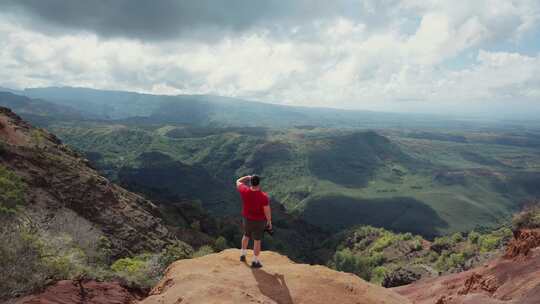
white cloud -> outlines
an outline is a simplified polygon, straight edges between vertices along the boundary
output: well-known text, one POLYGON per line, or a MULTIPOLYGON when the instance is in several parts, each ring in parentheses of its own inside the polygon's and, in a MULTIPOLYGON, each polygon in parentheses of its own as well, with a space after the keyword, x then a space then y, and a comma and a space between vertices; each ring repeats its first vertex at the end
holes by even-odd
POLYGON ((526 55, 508 51, 489 51, 486 47, 494 43, 523 44, 522 35, 539 30, 540 3, 532 0, 511 1, 495 0, 467 1, 403 0, 399 4, 386 7, 377 2, 365 2, 372 16, 385 9, 386 15, 396 17, 385 26, 373 29, 369 19, 355 21, 349 18, 337 18, 294 28, 285 36, 272 35, 267 29, 259 28, 214 42, 190 40, 167 41, 147 43, 128 39, 103 39, 91 33, 75 33, 53 36, 20 26, 12 19, 0 19, 0 76, 0 86, 23 87, 58 85, 83 86, 108 89, 119 89, 166 94, 195 93, 227 95, 290 104, 390 110, 421 110, 443 105, 458 107, 473 102, 481 103, 514 99, 537 103, 540 85, 540 55, 526 55), (478 55, 458 69, 446 67, 445 62, 458 59, 467 51, 478 55))

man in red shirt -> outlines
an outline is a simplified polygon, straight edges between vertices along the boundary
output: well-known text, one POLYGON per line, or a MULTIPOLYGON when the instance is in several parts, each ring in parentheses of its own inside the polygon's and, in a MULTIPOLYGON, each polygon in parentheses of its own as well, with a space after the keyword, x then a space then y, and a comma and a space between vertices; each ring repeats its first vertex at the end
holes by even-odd
POLYGON ((270 231, 272 228, 271 213, 268 195, 260 189, 260 178, 256 175, 251 176, 246 176, 239 178, 236 182, 237 189, 241 196, 243 203, 242 209, 243 223, 243 233, 241 255, 240 260, 244 262, 246 261, 246 251, 250 239, 254 239, 254 259, 251 266, 254 268, 260 268, 262 265, 259 259, 259 255, 261 250, 261 242, 266 226, 270 231))

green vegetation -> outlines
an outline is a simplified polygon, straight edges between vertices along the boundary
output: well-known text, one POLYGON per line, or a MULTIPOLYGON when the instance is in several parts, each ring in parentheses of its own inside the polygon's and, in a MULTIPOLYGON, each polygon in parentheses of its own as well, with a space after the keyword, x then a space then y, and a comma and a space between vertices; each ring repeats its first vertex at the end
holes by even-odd
POLYGON ((44 131, 41 129, 33 129, 30 133, 31 138, 33 143, 34 143, 37 148, 43 148, 45 141, 46 141, 44 131))
POLYGON ((203 208, 215 215, 230 215, 238 213, 238 197, 232 184, 239 175, 257 173, 263 176, 265 189, 272 193, 272 199, 285 205, 289 213, 297 215, 306 221, 329 231, 337 231, 358 225, 372 225, 402 232, 410 232, 430 238, 456 232, 473 230, 476 226, 495 227, 511 216, 519 202, 535 194, 540 176, 533 173, 540 171, 538 154, 534 148, 495 144, 470 138, 450 141, 463 135, 459 133, 439 138, 417 138, 395 132, 385 131, 386 137, 374 132, 315 128, 267 129, 253 129, 202 127, 157 123, 152 125, 135 122, 116 124, 86 122, 77 126, 66 123, 51 126, 52 130, 70 144, 85 152, 102 173, 131 190, 143 193, 153 200, 160 202, 187 200, 200 201, 203 208), (370 216, 377 211, 378 217, 370 216))
POLYGON ((25 204, 25 192, 26 186, 24 182, 21 178, 4 166, 0 165, 0 214, 14 214, 19 208, 25 204))
POLYGON ((143 254, 130 258, 123 258, 118 260, 111 265, 111 269, 114 274, 123 279, 131 286, 135 286, 145 288, 152 288, 159 280, 161 278, 163 269, 160 265, 158 259, 159 259, 158 255, 152 254, 143 254))
POLYGON ((214 249, 210 246, 208 245, 203 245, 205 246, 201 246, 198 250, 194 252, 193 257, 195 258, 205 256, 214 253, 214 249))
POLYGON ((489 253, 501 248, 510 240, 512 233, 509 228, 504 227, 488 233, 481 234, 472 230, 467 236, 458 235, 437 238, 431 248, 439 254, 436 263, 436 269, 442 272, 449 271, 453 269, 464 269, 468 260, 481 254, 489 253))
POLYGON ((184 242, 178 240, 173 243, 167 246, 162 250, 159 261, 159 264, 165 267, 178 260, 187 259, 192 257, 194 253, 193 248, 189 245, 184 242))
POLYGON ((220 251, 222 251, 228 248, 229 248, 229 246, 226 239, 222 236, 220 236, 215 240, 214 245, 214 249, 219 252, 220 251))
POLYGON ((367 257, 357 254, 352 253, 350 249, 347 248, 336 252, 334 256, 332 261, 332 265, 336 270, 343 271, 355 274, 367 280, 371 280, 372 273, 376 267, 380 266, 384 261, 381 255, 375 255, 367 257))
MULTIPOLYGON (((113 261, 111 255, 110 243, 105 236, 101 236, 94 248, 84 248, 70 235, 64 233, 58 234, 50 234, 37 228, 27 220, 14 216, 5 219, 0 231, 0 272, 2 276, 0 283, 0 300, 26 294, 40 289, 50 283, 58 280, 69 279, 121 280, 127 285, 148 290, 156 284, 163 274, 165 269, 174 261, 193 257, 195 255, 192 247, 182 241, 176 241, 164 248, 161 252, 140 254, 132 257, 126 257, 113 261)), ((208 253, 208 248, 202 248, 197 252, 199 256, 208 253)))
POLYGON ((511 230, 505 227, 486 233, 481 233, 473 231, 467 234, 457 233, 450 235, 436 238, 431 244, 419 236, 415 236, 410 233, 394 233, 384 229, 367 226, 363 226, 339 234, 324 244, 325 248, 335 248, 336 250, 328 265, 337 270, 354 273, 367 280, 379 284, 389 275, 398 270, 404 268, 425 272, 429 269, 434 273, 461 271, 471 268, 486 254, 495 252, 503 247, 511 237, 511 230))
POLYGON ((336 246, 336 251, 333 257, 329 263, 329 266, 338 270, 354 273, 367 280, 380 284, 386 275, 392 270, 409 262, 410 261, 404 259, 403 253, 412 253, 422 250, 422 238, 418 236, 414 236, 410 233, 397 234, 381 228, 376 228, 368 226, 363 226, 338 235, 335 239, 327 242, 326 246, 331 247, 336 246))
POLYGON ((41 288, 51 282, 64 279, 73 279, 84 277, 103 279, 109 277, 106 265, 90 263, 87 254, 73 240, 70 236, 64 234, 53 236, 46 234, 34 228, 32 224, 16 218, 10 218, 0 230, 0 272, 2 276, 0 283, 0 299, 19 295, 34 291, 41 288))

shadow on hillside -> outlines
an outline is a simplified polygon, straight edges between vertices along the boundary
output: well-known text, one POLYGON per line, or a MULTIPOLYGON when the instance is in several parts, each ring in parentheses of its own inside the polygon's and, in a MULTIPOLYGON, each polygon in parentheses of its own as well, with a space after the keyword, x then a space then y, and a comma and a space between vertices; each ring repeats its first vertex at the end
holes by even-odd
POLYGON ((255 279, 257 281, 258 287, 261 293, 271 299, 280 304, 292 304, 294 303, 290 294, 290 292, 286 284, 284 276, 281 274, 271 274, 261 269, 255 269, 251 268, 252 272, 255 279))
POLYGON ((395 145, 391 143, 389 139, 372 131, 366 132, 355 132, 351 134, 336 136, 318 142, 317 147, 310 152, 308 158, 310 171, 320 179, 327 180, 345 187, 350 187, 354 188, 365 187, 375 174, 378 168, 385 162, 391 160, 403 164, 412 164, 411 159, 406 155, 395 145))
POLYGON ((375 199, 362 199, 350 197, 338 194, 333 194, 311 199, 308 203, 302 215, 303 219, 312 224, 330 230, 337 231, 357 225, 369 225, 377 227, 381 227, 398 232, 410 232, 415 234, 419 234, 427 238, 432 238, 438 235, 438 229, 444 228, 448 228, 448 223, 441 218, 430 206, 421 201, 408 197, 383 198, 375 199))

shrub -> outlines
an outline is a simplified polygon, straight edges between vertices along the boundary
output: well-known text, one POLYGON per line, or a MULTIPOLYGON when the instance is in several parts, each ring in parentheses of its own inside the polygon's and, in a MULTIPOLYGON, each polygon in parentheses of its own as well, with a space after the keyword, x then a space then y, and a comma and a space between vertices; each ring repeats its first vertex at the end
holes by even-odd
POLYGON ((32 140, 37 148, 41 148, 45 146, 46 138, 46 132, 41 129, 36 129, 31 131, 30 135, 32 139, 32 140))
POLYGON ((456 244, 464 240, 463 235, 459 232, 454 233, 451 237, 451 240, 452 244, 456 244))
POLYGON ((53 280, 69 279, 82 272, 85 257, 83 253, 75 248, 65 249, 62 244, 70 240, 61 239, 45 239, 33 229, 13 218, 0 229, 0 272, 2 276, 0 283, 0 298, 12 297, 25 294, 34 291, 43 287, 53 280))
POLYGON ((358 255, 354 254, 350 249, 346 248, 345 249, 338 251, 334 254, 333 260, 331 261, 330 266, 339 271, 343 271, 356 274, 366 280, 371 280, 373 270, 384 263, 384 256, 380 253, 376 253, 370 256, 358 255))
POLYGON ((356 273, 358 266, 358 261, 355 255, 351 251, 350 249, 346 248, 345 249, 338 251, 334 254, 333 261, 333 266, 336 270, 341 271, 352 273, 356 273))
POLYGON ((113 263, 111 269, 115 275, 125 280, 128 285, 132 287, 147 288, 151 288, 158 282, 161 277, 163 269, 159 262, 159 255, 151 254, 144 254, 129 258, 122 258, 113 263))
POLYGON ((109 265, 112 253, 112 245, 110 240, 105 236, 101 236, 98 238, 97 247, 97 253, 95 257, 95 261, 98 263, 105 265, 109 265))
POLYGON ((214 251, 212 247, 207 245, 203 245, 205 246, 201 246, 193 255, 194 258, 205 256, 210 254, 214 253, 214 251))
POLYGON ((427 260, 432 263, 437 261, 439 257, 439 254, 438 253, 434 251, 430 251, 428 255, 427 256, 427 260))
POLYGON ((228 248, 229 248, 228 244, 226 240, 223 236, 219 236, 215 241, 214 245, 214 249, 219 252, 220 251, 224 250, 228 248))
POLYGON ((52 270, 52 277, 57 280, 68 279, 85 275, 88 273, 87 257, 84 251, 77 247, 70 236, 65 234, 57 236, 42 235, 40 237, 42 241, 47 243, 42 248, 43 256, 42 260, 48 268, 52 270))
POLYGON ((381 251, 392 244, 399 240, 398 236, 392 233, 388 232, 384 232, 384 234, 376 240, 373 244, 371 248, 372 251, 376 251, 377 252, 381 251))
POLYGON ((412 240, 409 245, 412 251, 418 251, 422 250, 422 241, 418 240, 412 240))
POLYGON ((408 232, 406 233, 401 235, 401 239, 405 241, 412 240, 414 236, 410 233, 408 232))
POLYGON ((435 239, 431 246, 432 250, 440 254, 441 253, 446 250, 450 249, 452 247, 452 243, 450 239, 447 237, 439 237, 435 239))
POLYGON ((507 228, 502 228, 489 234, 482 235, 479 237, 478 244, 482 253, 489 252, 501 247, 511 236, 512 234, 511 230, 507 228))
POLYGON ((480 238, 480 234, 474 231, 471 231, 468 236, 468 241, 472 244, 478 244, 480 238))
POLYGON ((483 253, 491 251, 497 248, 499 245, 500 238, 491 234, 487 234, 480 237, 479 242, 478 240, 480 247, 480 252, 484 252, 483 253))
POLYGON ((17 231, 9 231, 2 229, 0 236, 0 273, 2 273, 2 278, 0 281, 0 299, 20 295, 37 289, 44 286, 48 274, 42 261, 42 245, 34 235, 27 232, 17 231))
POLYGON ((439 271, 443 272, 448 270, 449 268, 448 261, 447 261, 450 255, 451 254, 447 251, 443 251, 438 258, 435 264, 435 268, 439 271))
POLYGON ((448 263, 447 261, 448 269, 459 267, 463 265, 465 261, 465 257, 463 253, 452 253, 448 258, 448 263))
POLYGON ((376 266, 372 271, 371 278, 371 282, 377 284, 381 284, 385 277, 389 272, 387 268, 383 266, 376 266))
POLYGON ((192 247, 184 242, 177 240, 163 249, 159 258, 159 262, 162 268, 166 268, 172 263, 178 260, 191 258, 194 252, 192 247))
POLYGON ((0 214, 14 214, 19 208, 25 204, 25 194, 26 186, 22 179, 14 173, 5 167, 0 164, 0 214))

